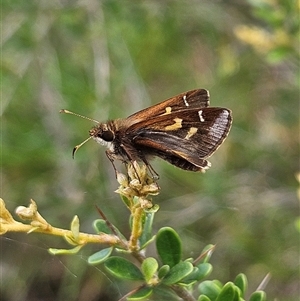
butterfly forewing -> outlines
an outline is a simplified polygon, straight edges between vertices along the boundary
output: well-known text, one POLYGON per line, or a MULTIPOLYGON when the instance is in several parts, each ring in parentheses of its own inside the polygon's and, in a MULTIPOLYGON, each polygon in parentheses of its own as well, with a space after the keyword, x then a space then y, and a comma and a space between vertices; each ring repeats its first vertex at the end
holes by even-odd
POLYGON ((126 120, 129 124, 132 124, 151 119, 161 115, 166 115, 172 112, 172 113, 183 109, 199 108, 203 108, 209 106, 209 92, 204 89, 198 89, 185 92, 170 98, 162 102, 133 114, 129 116, 126 120))
POLYGON ((127 131, 136 134, 133 140, 136 145, 145 148, 152 149, 155 153, 157 149, 162 153, 161 157, 165 158, 164 153, 181 158, 197 166, 201 167, 206 161, 204 159, 212 155, 225 139, 230 129, 231 123, 231 117, 230 110, 222 108, 213 108, 191 109, 187 109, 180 111, 171 113, 167 115, 158 116, 155 120, 150 120, 133 125, 127 131))

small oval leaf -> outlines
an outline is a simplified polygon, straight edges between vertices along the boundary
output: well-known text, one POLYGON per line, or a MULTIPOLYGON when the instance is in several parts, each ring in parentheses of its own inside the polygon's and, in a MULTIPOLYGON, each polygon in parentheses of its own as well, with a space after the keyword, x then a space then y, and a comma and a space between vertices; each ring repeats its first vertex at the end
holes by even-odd
POLYGON ((143 300, 151 295, 153 291, 153 288, 149 287, 144 287, 140 289, 136 292, 128 297, 127 296, 127 300, 143 300))
POLYGON ((209 276, 213 269, 213 266, 209 263, 202 263, 197 266, 199 270, 198 275, 198 279, 197 279, 198 281, 208 276, 209 276))
POLYGON ((211 264, 209 263, 202 263, 195 267, 194 268, 193 272, 183 279, 183 283, 187 283, 186 284, 195 282, 200 280, 206 277, 211 273, 213 268, 211 264))
POLYGON ((110 248, 106 248, 99 251, 90 256, 89 255, 88 262, 89 264, 94 265, 104 262, 110 255, 112 253, 113 249, 111 246, 110 248))
POLYGON ((181 262, 171 268, 169 272, 162 281, 164 284, 169 285, 177 283, 192 272, 193 270, 193 265, 189 262, 181 262))
POLYGON ((209 261, 212 255, 215 248, 215 245, 211 244, 208 245, 206 245, 203 249, 200 256, 198 258, 197 262, 200 261, 202 263, 210 262, 209 261))
POLYGON ((154 238, 152 234, 152 227, 155 213, 146 212, 145 215, 143 226, 143 230, 142 234, 139 239, 140 244, 141 248, 139 249, 142 249, 146 247, 153 239, 154 238))
POLYGON ((189 275, 182 279, 180 283, 183 284, 187 285, 191 285, 195 283, 196 282, 197 282, 196 278, 197 278, 198 269, 197 267, 193 267, 193 270, 189 275))
POLYGON ((106 221, 102 219, 98 219, 93 222, 93 226, 97 234, 101 233, 110 234, 111 234, 111 230, 107 225, 106 221))
POLYGON ((115 276, 122 279, 133 280, 143 280, 143 275, 139 269, 134 264, 127 260, 121 257, 113 256, 107 259, 104 263, 105 266, 107 270, 115 276))
POLYGON ((78 253, 80 250, 84 245, 79 245, 71 249, 60 249, 50 248, 48 249, 49 253, 51 253, 53 255, 70 255, 78 253))
POLYGON ((114 234, 111 228, 108 226, 106 221, 102 219, 98 219, 94 221, 93 226, 97 234, 101 233, 110 234, 114 235, 116 233, 120 238, 126 240, 126 239, 120 231, 119 229, 112 225, 112 226, 115 231, 115 233, 114 234))
POLYGON ((156 243, 157 251, 161 260, 164 265, 169 265, 171 268, 180 262, 182 254, 180 253, 182 252, 181 247, 181 241, 178 234, 177 234, 175 230, 169 227, 164 227, 159 230, 156 237, 156 243))
POLYGON ((170 266, 166 265, 164 265, 159 269, 158 273, 158 277, 161 279, 165 277, 168 273, 170 270, 170 266))
POLYGON ((257 291, 253 293, 250 297, 249 301, 265 301, 266 299, 266 293, 263 291, 257 291))
POLYGON ((149 257, 144 260, 141 267, 143 273, 146 281, 148 283, 152 278, 156 272, 158 268, 158 264, 156 259, 151 257, 149 257))
POLYGON ((224 285, 224 286, 216 299, 216 301, 234 301, 236 296, 235 287, 233 283, 231 282, 229 282, 224 285))
POLYGON ((77 241, 79 237, 79 232, 80 224, 79 219, 77 215, 75 215, 71 223, 71 227, 70 228, 73 235, 75 241, 77 241))
MULTIPOLYGON (((133 203, 129 200, 131 199, 129 199, 125 196, 121 194, 120 195, 121 199, 128 208, 131 208, 132 204, 133 203)), ((119 191, 114 191, 117 192, 119 191)))
POLYGON ((141 242, 140 246, 140 250, 141 250, 145 249, 148 245, 154 241, 156 237, 156 235, 153 235, 150 239, 146 241, 142 244, 141 242))
POLYGON ((248 283, 247 278, 245 275, 246 274, 241 273, 237 275, 234 281, 234 284, 241 290, 242 296, 243 297, 246 292, 248 287, 248 283))
POLYGON ((215 300, 221 291, 221 290, 220 286, 215 283, 214 281, 207 280, 200 283, 200 285, 198 287, 201 293, 205 295, 212 300, 215 300))

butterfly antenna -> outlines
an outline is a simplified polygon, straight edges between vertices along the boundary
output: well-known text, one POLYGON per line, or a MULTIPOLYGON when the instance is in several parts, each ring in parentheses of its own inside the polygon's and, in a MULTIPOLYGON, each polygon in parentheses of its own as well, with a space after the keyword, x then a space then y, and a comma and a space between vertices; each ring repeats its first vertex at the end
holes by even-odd
MULTIPOLYGON (((75 116, 83 118, 96 123, 99 124, 100 122, 94 119, 81 115, 65 109, 62 109, 58 112, 72 115, 76 115, 75 116)), ((78 145, 75 146, 73 150, 72 154, 73 160, 75 155, 75 154, 80 147, 92 138, 93 137, 90 137, 88 138, 78 145)))
POLYGON ((75 146, 73 150, 72 154, 73 160, 75 155, 75 154, 79 148, 91 139, 93 137, 90 137, 88 138, 78 145, 75 146))
POLYGON ((63 113, 74 115, 78 117, 80 117, 99 124, 100 122, 94 119, 81 115, 65 109, 62 109, 58 112, 63 113))

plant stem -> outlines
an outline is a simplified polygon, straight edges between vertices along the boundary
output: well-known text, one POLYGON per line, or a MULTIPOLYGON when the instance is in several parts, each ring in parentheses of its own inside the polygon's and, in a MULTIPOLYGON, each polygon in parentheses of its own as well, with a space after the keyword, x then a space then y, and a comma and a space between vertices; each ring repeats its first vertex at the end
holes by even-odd
POLYGON ((142 207, 138 206, 138 207, 133 208, 132 213, 132 231, 129 243, 129 249, 132 251, 137 251, 139 247, 138 244, 138 239, 140 236, 142 232, 142 218, 144 209, 142 207))
POLYGON ((196 299, 183 287, 176 285, 172 285, 171 287, 176 293, 176 294, 184 300, 187 301, 196 301, 196 299))

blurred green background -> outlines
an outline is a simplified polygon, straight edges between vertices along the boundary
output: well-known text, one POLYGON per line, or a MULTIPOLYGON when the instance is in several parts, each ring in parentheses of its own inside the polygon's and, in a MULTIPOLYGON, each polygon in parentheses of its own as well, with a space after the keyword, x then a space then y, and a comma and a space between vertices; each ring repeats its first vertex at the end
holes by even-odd
MULTIPOLYGON (((299 166, 299 1, 274 0, 196 1, 99 1, 95 0, 69 1, 15 1, 1 0, 2 38, 1 152, 1 195, 11 212, 19 205, 27 205, 31 197, 37 202, 40 213, 53 225, 67 229, 75 213, 80 217, 82 231, 93 233, 92 222, 99 217, 95 205, 103 210, 111 222, 129 235, 128 212, 114 191, 118 187, 111 164, 107 159, 103 148, 93 142, 88 143, 79 150, 74 161, 71 155, 73 147, 88 137, 88 130, 94 125, 90 122, 73 116, 59 114, 59 110, 63 108, 103 121, 112 118, 125 117, 143 108, 190 89, 205 88, 210 91, 212 106, 228 107, 233 111, 234 123, 230 134, 225 143, 211 159, 212 167, 206 174, 197 174, 180 170, 158 159, 152 163, 160 175, 161 194, 153 200, 160 205, 160 211, 156 214, 155 231, 164 226, 172 226, 184 239, 184 250, 186 257, 195 257, 207 243, 217 244, 211 261, 215 269, 209 279, 218 279, 224 282, 231 280, 242 271, 249 279, 249 292, 254 291, 266 274, 271 272, 271 279, 266 288, 269 300, 299 300, 299 201, 297 197, 299 166)), ((130 290, 129 284, 117 281, 99 267, 88 266, 85 259, 100 246, 85 247, 79 255, 54 257, 46 252, 49 247, 65 248, 69 246, 62 240, 37 234, 8 234, 1 238, 1 301, 31 300, 116 300, 130 290)), ((156 256, 150 246, 148 255, 156 256)))

